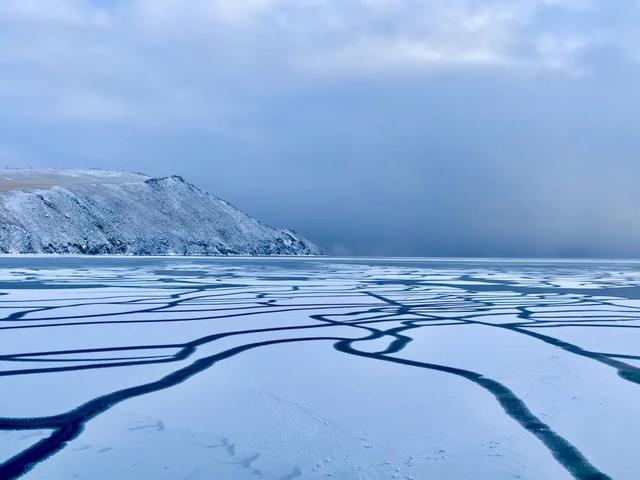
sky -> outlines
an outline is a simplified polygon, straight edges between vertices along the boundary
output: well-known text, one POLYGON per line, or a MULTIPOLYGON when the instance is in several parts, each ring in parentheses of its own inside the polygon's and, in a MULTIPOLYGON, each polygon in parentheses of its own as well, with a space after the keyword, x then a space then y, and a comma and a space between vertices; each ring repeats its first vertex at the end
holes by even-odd
POLYGON ((46 0, 1 0, 0 11, 0 167, 85 167, 133 170, 156 176, 178 174, 265 222, 297 230, 334 255, 544 257, 640 257, 640 28, 640 0, 46 0))

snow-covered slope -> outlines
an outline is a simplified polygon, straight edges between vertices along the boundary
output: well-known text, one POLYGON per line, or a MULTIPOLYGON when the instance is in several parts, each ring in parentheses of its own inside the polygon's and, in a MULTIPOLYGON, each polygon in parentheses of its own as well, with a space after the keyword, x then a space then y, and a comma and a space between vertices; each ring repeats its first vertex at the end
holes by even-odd
POLYGON ((68 253, 83 254, 180 255, 224 255, 228 254, 269 255, 302 255, 321 254, 320 249, 293 231, 276 229, 263 224, 240 211, 228 203, 195 187, 178 176, 152 178, 142 174, 99 170, 66 170, 45 169, 41 170, 0 170, 0 253, 68 253))

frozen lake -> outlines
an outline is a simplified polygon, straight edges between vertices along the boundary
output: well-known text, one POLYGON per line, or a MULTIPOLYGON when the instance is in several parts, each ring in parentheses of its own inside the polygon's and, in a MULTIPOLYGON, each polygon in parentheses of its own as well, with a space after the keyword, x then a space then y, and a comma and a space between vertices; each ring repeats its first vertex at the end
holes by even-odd
POLYGON ((636 442, 640 435, 640 264, 628 262, 435 261, 426 259, 102 258, 65 257, 33 258, 0 257, 0 479, 195 479, 405 479, 638 479, 640 466, 636 442))

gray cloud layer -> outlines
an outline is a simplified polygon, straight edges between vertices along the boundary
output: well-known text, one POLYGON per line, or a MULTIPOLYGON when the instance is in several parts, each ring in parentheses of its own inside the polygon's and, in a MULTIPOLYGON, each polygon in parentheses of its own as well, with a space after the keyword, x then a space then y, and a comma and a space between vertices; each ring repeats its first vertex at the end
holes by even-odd
POLYGON ((268 222, 298 229, 333 253, 417 255, 566 256, 640 256, 639 136, 635 132, 640 115, 638 80, 640 3, 636 1, 556 0, 485 1, 457 0, 194 0, 186 3, 175 0, 4 0, 0 6, 0 161, 10 166, 89 166, 138 170, 157 175, 178 173, 268 222))

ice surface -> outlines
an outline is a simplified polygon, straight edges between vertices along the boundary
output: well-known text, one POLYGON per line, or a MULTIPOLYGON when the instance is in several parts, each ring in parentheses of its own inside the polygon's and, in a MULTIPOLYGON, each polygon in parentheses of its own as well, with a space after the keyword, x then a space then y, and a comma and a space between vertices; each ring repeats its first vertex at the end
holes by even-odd
POLYGON ((77 257, 13 258, 0 258, 0 383, 0 478, 71 479, 151 478, 156 479, 425 479, 635 479, 639 470, 635 442, 640 432, 638 324, 640 304, 640 268, 632 263, 441 262, 384 259, 102 258, 77 257))

